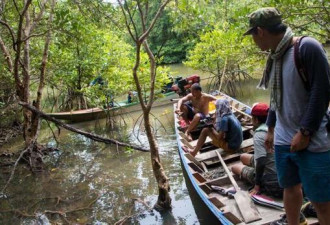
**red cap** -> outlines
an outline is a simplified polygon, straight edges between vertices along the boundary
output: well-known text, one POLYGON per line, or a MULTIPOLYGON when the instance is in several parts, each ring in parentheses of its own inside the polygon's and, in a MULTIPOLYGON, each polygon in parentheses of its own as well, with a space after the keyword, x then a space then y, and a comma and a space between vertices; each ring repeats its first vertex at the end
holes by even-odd
POLYGON ((252 106, 251 115, 256 116, 267 116, 268 114, 269 106, 267 104, 263 103, 256 103, 252 106))

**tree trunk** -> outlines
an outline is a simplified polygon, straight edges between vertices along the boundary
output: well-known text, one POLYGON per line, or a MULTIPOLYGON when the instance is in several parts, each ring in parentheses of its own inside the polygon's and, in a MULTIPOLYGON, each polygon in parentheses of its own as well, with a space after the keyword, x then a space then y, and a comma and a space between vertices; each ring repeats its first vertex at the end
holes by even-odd
MULTIPOLYGON (((159 193, 158 200, 154 207, 158 210, 168 209, 171 208, 171 199, 169 195, 170 188, 169 181, 165 173, 160 161, 158 145, 157 144, 151 129, 150 120, 150 111, 153 103, 156 73, 156 65, 154 56, 150 49, 146 40, 154 26, 161 13, 170 0, 166 0, 160 7, 148 26, 146 20, 148 17, 148 1, 143 2, 147 4, 145 9, 142 8, 141 1, 137 1, 137 9, 138 9, 143 32, 142 34, 138 34, 135 23, 129 8, 124 8, 121 1, 117 0, 125 18, 125 22, 129 33, 136 44, 136 53, 135 64, 133 68, 133 75, 141 107, 143 112, 145 129, 147 135, 151 153, 151 161, 154 174, 157 181, 159 193), (141 86, 137 72, 140 64, 141 47, 142 43, 148 55, 150 64, 150 84, 149 99, 148 103, 144 103, 143 99, 141 86)), ((124 1, 125 5, 126 1, 124 1)))
MULTIPOLYGON (((1 49, 6 56, 8 68, 15 80, 16 90, 16 94, 20 100, 26 103, 31 103, 30 94, 30 89, 31 71, 35 71, 38 69, 31 69, 30 50, 31 50, 30 41, 33 36, 40 36, 34 33, 36 27, 43 18, 46 8, 50 9, 50 12, 46 15, 48 16, 47 29, 48 29, 40 68, 40 74, 39 85, 37 93, 37 99, 32 104, 39 110, 42 96, 42 93, 44 82, 49 45, 51 34, 51 26, 53 18, 53 13, 55 5, 55 0, 51 0, 51 7, 46 7, 49 0, 44 0, 41 2, 33 4, 31 0, 24 0, 21 9, 14 2, 18 15, 18 24, 14 26, 8 24, 6 20, 1 22, 9 31, 11 35, 14 51, 12 57, 0 35, 0 45, 1 49)), ((39 167, 42 162, 42 154, 36 141, 39 133, 39 115, 26 109, 23 109, 23 136, 25 141, 26 155, 32 170, 39 167)))
POLYGON ((170 188, 169 181, 168 177, 165 174, 164 170, 160 161, 158 144, 157 143, 152 132, 150 122, 150 114, 145 112, 143 113, 144 117, 144 122, 146 133, 147 135, 150 148, 151 155, 151 159, 153 171, 155 177, 158 185, 158 189, 159 193, 157 202, 154 207, 158 210, 168 209, 171 208, 171 199, 169 195, 170 188))

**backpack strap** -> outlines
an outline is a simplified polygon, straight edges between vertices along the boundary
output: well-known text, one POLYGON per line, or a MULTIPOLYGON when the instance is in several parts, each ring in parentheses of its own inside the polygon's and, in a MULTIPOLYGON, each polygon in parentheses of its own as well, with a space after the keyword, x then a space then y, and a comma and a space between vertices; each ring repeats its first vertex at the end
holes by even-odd
POLYGON ((294 44, 294 59, 295 65, 297 69, 298 73, 302 80, 306 90, 309 91, 310 89, 310 87, 308 79, 308 75, 307 71, 302 62, 302 59, 299 48, 300 46, 301 41, 305 36, 300 36, 302 37, 298 37, 294 44))

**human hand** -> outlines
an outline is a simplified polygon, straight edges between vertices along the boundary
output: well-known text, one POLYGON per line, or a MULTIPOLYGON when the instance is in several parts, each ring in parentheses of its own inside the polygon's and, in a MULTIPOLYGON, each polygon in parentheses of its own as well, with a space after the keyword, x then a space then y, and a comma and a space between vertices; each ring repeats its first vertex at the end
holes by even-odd
POLYGON ((291 142, 290 152, 295 152, 300 151, 304 149, 306 149, 309 144, 310 140, 310 136, 305 136, 299 131, 298 131, 293 138, 291 142))
POLYGON ((182 115, 182 112, 178 109, 176 109, 175 112, 176 114, 181 115, 182 115))
POLYGON ((251 196, 259 193, 260 191, 260 186, 259 185, 255 185, 254 187, 249 193, 251 196))
POLYGON ((274 151, 274 131, 270 129, 269 129, 267 133, 265 141, 266 149, 268 153, 273 153, 274 151))

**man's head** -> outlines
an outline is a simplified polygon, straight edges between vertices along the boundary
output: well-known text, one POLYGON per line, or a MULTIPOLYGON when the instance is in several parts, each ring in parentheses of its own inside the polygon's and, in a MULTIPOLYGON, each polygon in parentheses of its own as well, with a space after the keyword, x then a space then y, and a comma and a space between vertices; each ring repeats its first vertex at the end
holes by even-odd
POLYGON ((262 50, 274 49, 278 43, 276 36, 284 34, 287 28, 287 25, 283 24, 280 12, 276 8, 270 7, 265 8, 261 8, 253 12, 248 16, 249 20, 249 29, 243 35, 252 35, 254 41, 258 47, 262 50))
POLYGON ((282 24, 281 14, 280 13, 276 8, 271 7, 267 7, 265 8, 261 8, 253 12, 248 16, 249 18, 249 27, 248 31, 245 32, 244 35, 248 35, 253 33, 257 27, 264 28, 272 28, 281 24, 282 24))
POLYGON ((191 87, 191 92, 194 97, 200 97, 201 95, 202 89, 200 85, 198 84, 200 83, 194 83, 191 87))
POLYGON ((256 128, 257 127, 261 124, 266 122, 269 109, 269 106, 265 103, 255 103, 252 107, 251 111, 252 119, 253 126, 256 128))

